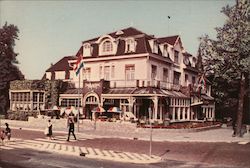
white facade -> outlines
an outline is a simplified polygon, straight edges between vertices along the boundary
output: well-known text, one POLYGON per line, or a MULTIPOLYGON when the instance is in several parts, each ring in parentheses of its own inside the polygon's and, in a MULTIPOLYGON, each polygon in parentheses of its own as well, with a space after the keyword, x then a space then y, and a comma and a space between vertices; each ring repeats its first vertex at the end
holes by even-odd
MULTIPOLYGON (((87 102, 88 96, 85 96, 93 92, 97 96, 93 96, 96 102, 90 102, 95 106, 103 106, 107 100, 112 103, 117 102, 124 113, 130 113, 139 120, 138 116, 143 115, 143 109, 152 105, 153 109, 153 114, 151 119, 162 121, 166 118, 171 118, 171 122, 196 120, 198 115, 197 112, 204 114, 205 118, 213 120, 215 116, 214 111, 214 104, 201 104, 202 99, 197 99, 190 100, 190 96, 181 93, 181 90, 191 86, 196 87, 198 83, 198 72, 195 67, 197 58, 193 56, 185 51, 179 36, 166 37, 162 38, 156 38, 147 35, 133 28, 130 28, 101 36, 97 38, 83 42, 77 56, 83 55, 84 67, 80 73, 80 86, 79 83, 79 76, 76 76, 71 66, 76 62, 76 59, 68 59, 69 75, 66 80, 66 71, 56 71, 54 75, 54 79, 61 79, 73 83, 76 88, 82 88, 88 86, 87 88, 93 88, 93 82, 97 82, 102 80, 109 81, 109 89, 122 88, 127 88, 144 89, 148 87, 156 89, 145 94, 130 94, 124 93, 118 94, 100 93, 96 93, 92 90, 81 98, 81 102, 87 102), (201 110, 196 108, 196 104, 201 105, 201 110), (160 89, 160 93, 155 93, 160 89), (86 82, 85 85, 82 81, 86 82), (164 99, 169 98, 169 100, 164 99)), ((201 93, 207 95, 209 99, 214 100, 210 97, 211 88, 208 86, 206 91, 201 93)), ((46 72, 46 79, 52 79, 53 75, 49 72, 46 72)), ((87 104, 83 104, 83 108, 87 104)), ((198 90, 193 91, 198 93, 198 90)))

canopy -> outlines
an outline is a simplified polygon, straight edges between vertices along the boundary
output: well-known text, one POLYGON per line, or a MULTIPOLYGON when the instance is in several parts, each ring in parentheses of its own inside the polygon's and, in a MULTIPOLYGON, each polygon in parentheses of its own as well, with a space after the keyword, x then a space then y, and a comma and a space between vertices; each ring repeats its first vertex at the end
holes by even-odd
POLYGON ((110 108, 109 108, 108 112, 114 112, 121 113, 122 112, 119 107, 112 107, 110 108))
POLYGON ((92 112, 98 112, 103 113, 101 112, 105 112, 107 111, 103 108, 101 107, 97 107, 93 109, 92 112))
POLYGON ((78 109, 73 106, 71 106, 71 109, 74 115, 77 115, 78 113, 78 109))
POLYGON ((54 106, 53 106, 52 110, 59 110, 59 109, 56 105, 54 106))
POLYGON ((68 107, 65 109, 65 112, 68 116, 72 111, 72 109, 68 107))

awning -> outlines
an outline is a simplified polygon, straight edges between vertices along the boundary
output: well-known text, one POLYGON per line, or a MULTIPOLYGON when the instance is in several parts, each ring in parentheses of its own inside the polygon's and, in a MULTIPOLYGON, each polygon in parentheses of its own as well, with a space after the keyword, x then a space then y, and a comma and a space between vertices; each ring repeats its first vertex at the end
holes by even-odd
POLYGON ((59 110, 59 109, 56 105, 54 106, 53 106, 52 110, 59 110))
POLYGON ((97 107, 93 109, 92 112, 99 112, 100 113, 105 112, 107 111, 103 108, 101 107, 97 107))
POLYGON ((203 104, 202 100, 201 102, 196 102, 191 104, 191 106, 195 106, 202 105, 203 104))
POLYGON ((207 95, 203 95, 202 93, 201 97, 204 101, 205 100, 213 101, 215 99, 212 97, 207 95))
POLYGON ((119 107, 112 107, 110 108, 109 108, 108 112, 112 112, 121 113, 122 112, 119 107))

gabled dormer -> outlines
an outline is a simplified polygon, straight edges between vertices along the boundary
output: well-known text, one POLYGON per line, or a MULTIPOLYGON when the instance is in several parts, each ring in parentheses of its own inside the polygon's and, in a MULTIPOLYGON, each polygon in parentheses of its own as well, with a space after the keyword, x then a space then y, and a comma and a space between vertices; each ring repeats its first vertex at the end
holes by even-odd
POLYGON ((157 54, 158 54, 159 50, 158 52, 159 45, 156 39, 151 39, 150 41, 149 39, 149 43, 151 48, 152 53, 157 54))
POLYGON ((86 57, 92 56, 92 53, 93 49, 90 44, 91 43, 84 43, 83 46, 83 56, 86 57))
POLYGON ((169 47, 167 43, 162 43, 164 44, 160 44, 159 47, 161 51, 163 57, 165 57, 169 58, 170 57, 169 54, 169 47))

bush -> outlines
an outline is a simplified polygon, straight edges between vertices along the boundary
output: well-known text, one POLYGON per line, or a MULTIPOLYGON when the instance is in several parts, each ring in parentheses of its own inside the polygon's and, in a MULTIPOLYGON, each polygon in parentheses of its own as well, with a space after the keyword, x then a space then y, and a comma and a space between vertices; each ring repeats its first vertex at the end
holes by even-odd
POLYGON ((28 121, 28 114, 26 112, 22 111, 18 111, 16 112, 8 112, 7 117, 7 119, 14 120, 28 121))

